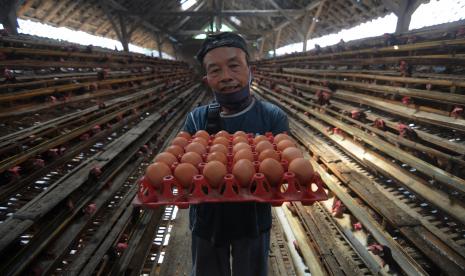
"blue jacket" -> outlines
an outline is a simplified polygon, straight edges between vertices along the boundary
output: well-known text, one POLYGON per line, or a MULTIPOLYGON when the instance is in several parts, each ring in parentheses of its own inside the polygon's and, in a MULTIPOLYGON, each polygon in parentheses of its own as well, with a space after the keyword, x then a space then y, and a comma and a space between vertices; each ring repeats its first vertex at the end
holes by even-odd
MULTIPOLYGON (((222 244, 232 240, 248 237, 256 237, 261 233, 267 231, 271 228, 271 204, 247 202, 245 203, 211 203, 192 205, 190 209, 190 228, 193 234, 205 239, 209 240, 215 244, 222 244)), ((268 102, 258 100, 254 98, 252 104, 244 110, 238 113, 230 115, 221 115, 222 125, 225 130, 231 133, 241 130, 247 133, 252 133, 256 135, 271 132, 275 135, 289 130, 289 126, 287 116, 280 108, 268 102)), ((184 127, 184 130, 192 134, 200 130, 206 129, 207 119, 207 106, 202 106, 195 109, 187 115, 184 127)))

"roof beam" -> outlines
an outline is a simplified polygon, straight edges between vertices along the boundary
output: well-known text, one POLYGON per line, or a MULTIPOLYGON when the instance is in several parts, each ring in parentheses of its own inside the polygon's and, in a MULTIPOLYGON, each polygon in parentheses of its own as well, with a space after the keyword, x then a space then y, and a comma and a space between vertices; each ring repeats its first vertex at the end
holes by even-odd
POLYGON ((317 10, 310 24, 306 33, 305 34, 303 42, 303 50, 304 52, 307 51, 307 40, 310 39, 316 27, 316 25, 318 21, 326 1, 327 0, 323 0, 319 5, 317 10))
MULTIPOLYGON (((269 3, 274 7, 291 23, 293 27, 297 32, 301 38, 304 38, 304 32, 300 25, 296 20, 295 18, 291 16, 287 13, 286 14, 282 8, 273 0, 268 0, 269 3)), ((305 11, 303 11, 303 14, 305 14, 305 11)))
MULTIPOLYGON (((306 6, 303 10, 304 12, 303 14, 294 16, 294 19, 297 20, 301 18, 307 12, 312 10, 316 8, 320 5, 321 1, 321 0, 317 1, 313 1, 306 6)), ((270 35, 277 31, 286 27, 290 24, 291 24, 290 21, 285 21, 272 28, 273 29, 269 31, 262 35, 261 39, 265 38, 265 37, 270 35)))
POLYGON ((126 14, 136 20, 140 20, 142 25, 148 29, 154 32, 158 32, 171 37, 171 40, 178 41, 169 31, 163 28, 154 25, 145 19, 141 18, 141 16, 139 15, 133 14, 126 8, 125 7, 114 0, 99 0, 103 3, 105 3, 113 9, 120 12, 124 12, 124 14, 126 14))
POLYGON ((151 15, 164 16, 184 16, 195 17, 218 16, 234 16, 238 17, 245 16, 269 16, 280 17, 284 15, 289 16, 305 15, 305 10, 296 9, 276 10, 222 10, 216 9, 211 11, 194 11, 196 10, 188 11, 173 11, 169 10, 161 11, 163 10, 154 11, 151 15))
MULTIPOLYGON (((169 29, 174 32, 179 29, 190 20, 191 16, 184 16, 184 18, 178 23, 173 27, 169 29)), ((200 10, 205 4, 206 0, 203 0, 197 3, 199 4, 197 5, 193 9, 194 12, 200 10)))

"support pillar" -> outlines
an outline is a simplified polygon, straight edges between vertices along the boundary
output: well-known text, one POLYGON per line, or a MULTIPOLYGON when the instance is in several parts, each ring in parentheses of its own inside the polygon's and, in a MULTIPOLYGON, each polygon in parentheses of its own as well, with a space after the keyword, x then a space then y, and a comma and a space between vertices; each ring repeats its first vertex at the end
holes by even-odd
POLYGON ((159 54, 159 58, 162 58, 162 46, 163 42, 161 38, 161 36, 158 32, 156 35, 156 39, 157 47, 159 54))
POLYGON ((418 0, 407 0, 399 1, 399 5, 391 0, 382 0, 385 7, 395 13, 398 19, 397 22, 396 29, 395 33, 398 34, 403 33, 408 31, 411 19, 412 14, 415 12, 418 7, 422 2, 418 0))
POLYGON ((16 35, 18 34, 17 29, 19 26, 17 20, 17 10, 20 3, 18 0, 4 0, 0 1, 0 22, 3 26, 4 28, 9 34, 16 35))
POLYGON ((128 32, 126 23, 122 14, 118 14, 118 15, 120 27, 120 41, 123 47, 123 50, 126 52, 130 51, 128 46, 130 37, 128 36, 128 32))

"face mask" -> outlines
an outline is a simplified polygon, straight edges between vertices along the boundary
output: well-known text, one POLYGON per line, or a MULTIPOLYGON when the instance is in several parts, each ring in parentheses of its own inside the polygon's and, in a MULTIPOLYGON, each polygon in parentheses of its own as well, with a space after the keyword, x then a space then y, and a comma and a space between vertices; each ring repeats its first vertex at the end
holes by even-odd
POLYGON ((231 93, 221 93, 214 90, 214 95, 216 100, 220 105, 232 110, 241 110, 244 106, 247 106, 251 99, 250 92, 250 87, 252 80, 252 76, 249 70, 249 81, 247 85, 239 90, 231 93))

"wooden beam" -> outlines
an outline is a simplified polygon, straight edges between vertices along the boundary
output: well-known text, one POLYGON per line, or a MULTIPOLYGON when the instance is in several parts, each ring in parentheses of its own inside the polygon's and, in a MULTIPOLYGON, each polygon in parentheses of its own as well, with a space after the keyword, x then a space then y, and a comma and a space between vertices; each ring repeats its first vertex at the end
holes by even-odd
MULTIPOLYGON (((399 15, 400 11, 400 9, 399 5, 392 0, 381 0, 382 4, 389 10, 393 12, 397 15, 399 15)), ((404 2, 402 1, 401 1, 399 2, 404 2)))
POLYGON ((21 3, 17 0, 4 0, 0 1, 0 22, 10 35, 11 34, 16 35, 18 34, 17 30, 18 26, 17 17, 17 11, 20 4, 21 3))
POLYGON ((59 27, 63 26, 68 19, 74 17, 72 16, 80 10, 78 5, 83 1, 81 0, 73 0, 71 4, 63 10, 60 12, 60 16, 59 17, 56 21, 57 26, 59 27))
POLYGON ((35 0, 28 0, 23 2, 25 3, 21 6, 20 7, 17 14, 18 16, 19 17, 20 17, 26 13, 30 8, 32 5, 33 3, 34 5, 35 0))
POLYGON ((274 43, 274 49, 277 49, 281 38, 281 35, 282 29, 279 29, 277 32, 274 43))
POLYGON ((41 21, 46 22, 47 22, 55 16, 56 14, 65 4, 69 4, 69 2, 65 0, 62 0, 60 1, 54 5, 51 9, 47 11, 45 15, 41 21))
MULTIPOLYGON (((268 0, 269 3, 274 7, 291 23, 293 27, 297 32, 299 36, 303 39, 304 37, 304 32, 301 27, 299 23, 297 22, 295 18, 284 12, 284 10, 273 0, 268 0)), ((303 11, 304 13, 306 12, 304 11, 303 11)))
POLYGON ((303 44, 303 50, 304 52, 307 51, 307 40, 310 39, 316 27, 316 25, 318 21, 324 6, 326 2, 326 0, 322 0, 324 1, 321 1, 316 12, 315 16, 313 17, 311 22, 306 33, 305 34, 303 44))
MULTIPOLYGON (((290 24, 292 24, 288 21, 284 21, 286 22, 281 23, 274 27, 269 31, 264 34, 263 34, 262 38, 273 34, 276 31, 280 29, 282 29, 286 27, 290 24)), ((305 7, 304 11, 309 11, 313 9, 318 7, 321 1, 313 1, 305 7)), ((297 16, 293 17, 297 20, 300 19, 303 15, 304 14, 297 16)))
MULTIPOLYGON (((178 30, 179 29, 190 20, 191 16, 186 16, 178 23, 173 27, 169 29, 174 32, 178 30)), ((194 9, 193 7, 193 11, 197 11, 201 9, 205 4, 206 0, 204 0, 200 2, 195 7, 194 9)))
POLYGON ((220 12, 219 8, 211 11, 194 11, 196 10, 188 11, 190 10, 182 11, 160 10, 153 12, 153 15, 168 16, 172 17, 185 16, 194 17, 217 16, 223 15, 224 16, 230 16, 243 17, 241 16, 249 17, 260 16, 273 17, 280 17, 284 15, 291 16, 296 16, 305 14, 305 11, 296 9, 276 10, 224 10, 220 12))

